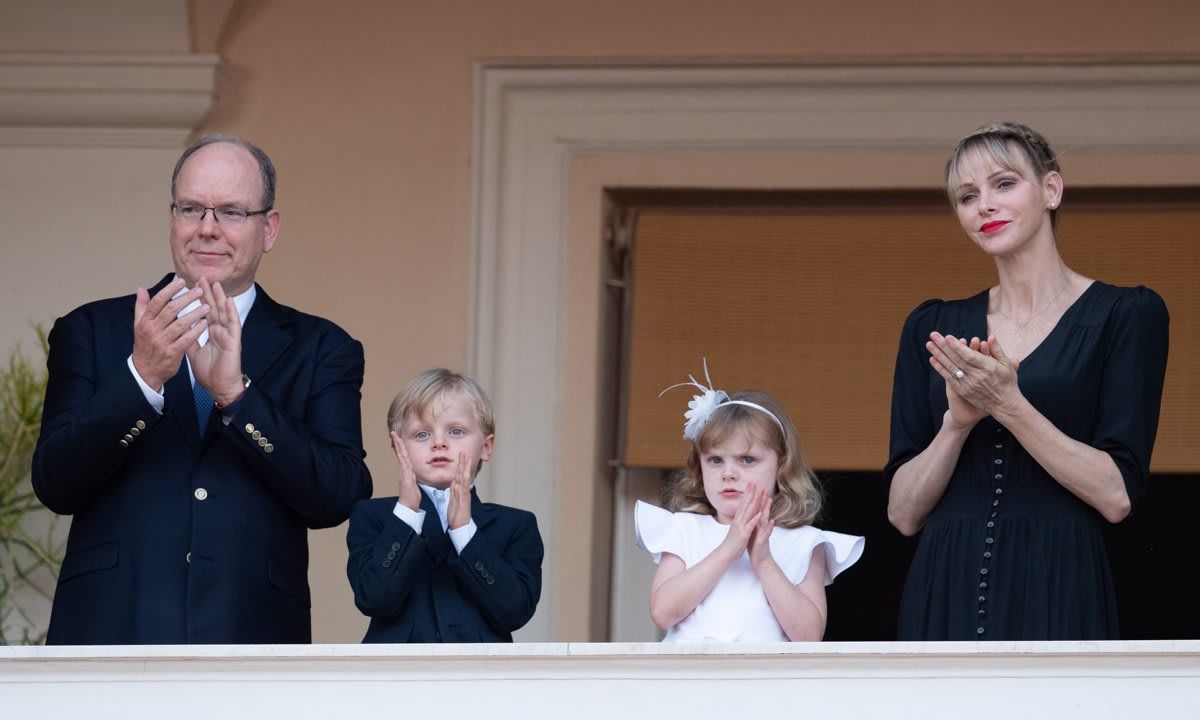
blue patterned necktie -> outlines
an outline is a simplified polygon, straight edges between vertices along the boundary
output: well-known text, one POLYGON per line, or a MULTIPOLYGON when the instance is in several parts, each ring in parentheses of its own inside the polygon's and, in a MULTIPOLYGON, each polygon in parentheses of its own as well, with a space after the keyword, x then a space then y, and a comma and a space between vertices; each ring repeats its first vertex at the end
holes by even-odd
POLYGON ((201 439, 205 437, 206 428, 214 406, 214 402, 213 398, 207 390, 198 382, 193 382, 194 405, 199 429, 199 434, 201 439))

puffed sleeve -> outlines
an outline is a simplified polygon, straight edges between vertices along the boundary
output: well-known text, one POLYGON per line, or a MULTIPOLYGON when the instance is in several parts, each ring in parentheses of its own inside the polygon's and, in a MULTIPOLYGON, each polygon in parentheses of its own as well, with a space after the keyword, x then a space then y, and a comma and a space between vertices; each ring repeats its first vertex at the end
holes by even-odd
POLYGON ((824 551, 826 572, 825 585, 831 585, 835 577, 859 560, 865 548, 865 538, 829 531, 824 531, 814 527, 808 526, 791 530, 776 530, 771 537, 771 552, 791 584, 798 584, 806 578, 813 551, 819 547, 824 551))
POLYGON ((639 500, 635 505, 635 525, 638 546, 651 554, 654 562, 659 564, 662 552, 668 552, 678 556, 688 563, 685 535, 678 516, 674 513, 639 500))
POLYGON ((888 485, 899 468, 926 448, 932 441, 940 424, 935 424, 929 400, 929 379, 930 367, 925 344, 935 324, 942 301, 934 299, 920 304, 907 317, 901 333, 893 380, 889 458, 883 472, 884 480, 888 485))
POLYGON ((1161 297, 1151 289, 1140 286, 1127 289, 1115 305, 1106 325, 1103 347, 1105 354, 1097 418, 1091 445, 1109 454, 1122 474, 1133 512, 1145 494, 1151 455, 1157 432, 1168 350, 1169 314, 1161 297))

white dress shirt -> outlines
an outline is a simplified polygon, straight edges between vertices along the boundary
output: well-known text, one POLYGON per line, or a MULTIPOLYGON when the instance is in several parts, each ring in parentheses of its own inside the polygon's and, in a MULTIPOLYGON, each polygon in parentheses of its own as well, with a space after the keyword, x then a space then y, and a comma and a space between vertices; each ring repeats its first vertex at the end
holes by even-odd
MULTIPOLYGON (((127 364, 131 373, 141 389, 148 403, 161 415, 165 406, 165 386, 161 391, 151 388, 140 376, 134 366, 131 354, 127 359, 127 364)), ((246 318, 256 298, 256 285, 252 282, 247 290, 233 298, 239 317, 240 324, 244 326, 246 318)), ((180 317, 198 307, 202 301, 198 299, 180 311, 178 315, 180 317)), ((202 347, 206 345, 209 335, 207 327, 198 339, 198 344, 202 347)), ((194 387, 195 379, 189 361, 185 355, 191 383, 194 387)), ((173 296, 173 299, 189 290, 185 287, 173 296)))
MULTIPOLYGON (((436 508, 442 529, 446 532, 459 555, 473 537, 477 529, 473 518, 464 526, 454 529, 448 529, 448 505, 450 497, 450 489, 441 490, 425 485, 419 484, 420 489, 426 493, 436 508)), ((393 511, 394 515, 410 526, 416 534, 421 535, 426 513, 423 509, 412 510, 398 501, 393 511)))

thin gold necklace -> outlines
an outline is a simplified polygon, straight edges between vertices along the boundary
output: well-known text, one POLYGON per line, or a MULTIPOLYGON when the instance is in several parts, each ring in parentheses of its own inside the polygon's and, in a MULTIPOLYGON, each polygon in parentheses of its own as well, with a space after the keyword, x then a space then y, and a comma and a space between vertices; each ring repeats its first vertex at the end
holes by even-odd
POLYGON ((1024 323, 1018 323, 1000 309, 998 302, 997 311, 1001 316, 1012 324, 1015 330, 1018 335, 1022 334, 1024 329, 1035 317, 1053 304, 1066 290, 1070 285, 1069 280, 1050 300, 1026 319, 1024 323))

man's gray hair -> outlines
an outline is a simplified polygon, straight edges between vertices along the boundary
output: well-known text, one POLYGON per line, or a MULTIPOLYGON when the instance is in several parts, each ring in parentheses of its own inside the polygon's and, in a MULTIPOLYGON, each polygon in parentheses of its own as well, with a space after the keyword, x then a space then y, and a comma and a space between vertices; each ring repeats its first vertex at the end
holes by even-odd
POLYGON ((189 157, 201 148, 215 144, 228 144, 244 149, 254 158, 259 167, 262 183, 261 207, 253 210, 274 208, 276 181, 276 170, 270 158, 263 150, 252 143, 231 134, 219 133, 211 133, 200 137, 184 150, 174 167, 171 182, 171 198, 175 198, 177 179, 182 167, 189 157))

